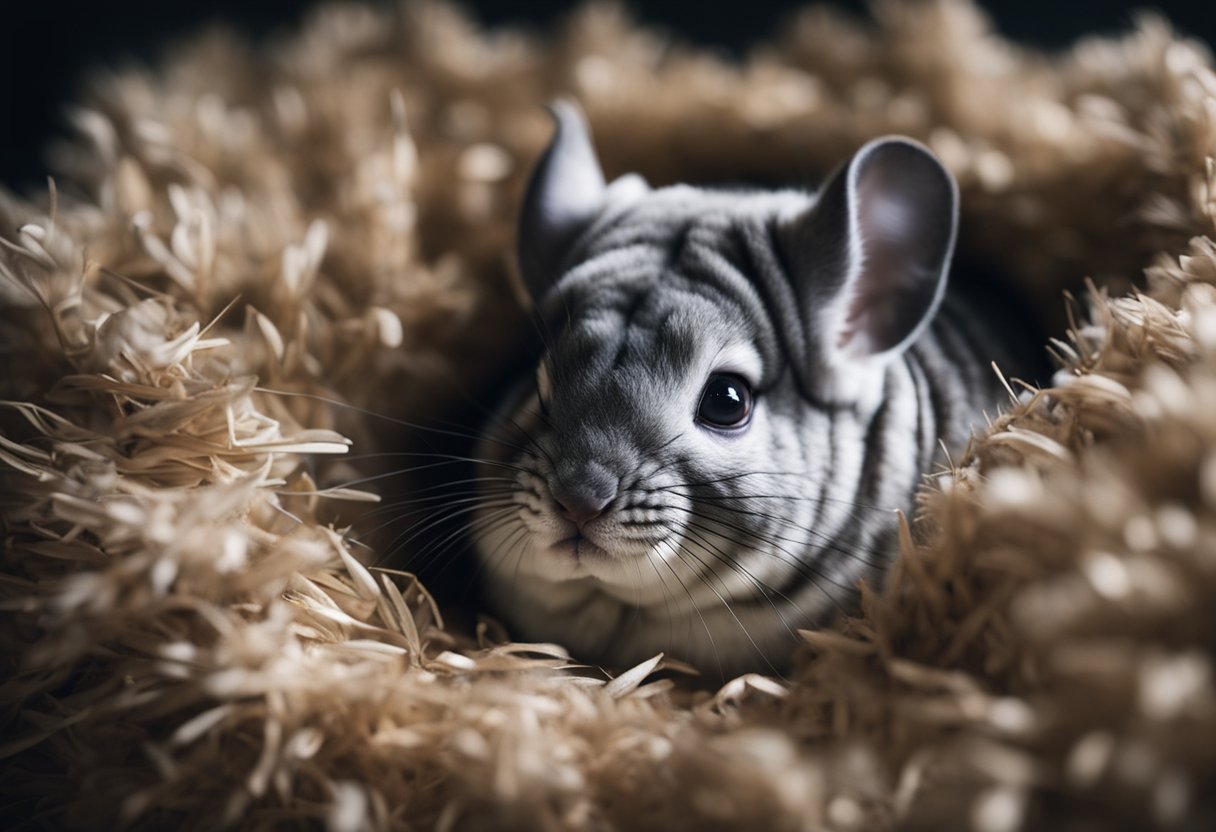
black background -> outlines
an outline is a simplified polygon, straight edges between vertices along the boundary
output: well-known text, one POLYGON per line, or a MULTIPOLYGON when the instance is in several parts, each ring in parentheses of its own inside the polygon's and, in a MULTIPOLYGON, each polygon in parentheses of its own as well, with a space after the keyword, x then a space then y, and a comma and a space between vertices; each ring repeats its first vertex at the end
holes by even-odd
MULTIPOLYGON (((72 99, 80 79, 91 66, 120 65, 133 59, 152 63, 168 43, 213 22, 226 22, 256 37, 271 36, 294 25, 315 0, 64 0, 0 0, 0 184, 22 188, 39 187, 46 173, 42 150, 50 136, 64 132, 63 105, 72 99)), ((685 38, 736 53, 771 33, 799 3, 774 0, 700 0, 670 0, 630 5, 637 18, 675 31, 685 38)), ((1052 49, 1065 47, 1086 33, 1125 31, 1143 2, 1054 0, 987 0, 982 3, 995 20, 999 30, 1022 42, 1052 49)), ((542 27, 563 15, 572 4, 555 0, 464 0, 463 5, 485 24, 519 21, 542 27)), ((1161 11, 1182 31, 1216 43, 1216 3, 1211 0, 1158 0, 1152 7, 1161 11)), ((858 0, 835 0, 837 6, 865 15, 865 3, 858 0)))

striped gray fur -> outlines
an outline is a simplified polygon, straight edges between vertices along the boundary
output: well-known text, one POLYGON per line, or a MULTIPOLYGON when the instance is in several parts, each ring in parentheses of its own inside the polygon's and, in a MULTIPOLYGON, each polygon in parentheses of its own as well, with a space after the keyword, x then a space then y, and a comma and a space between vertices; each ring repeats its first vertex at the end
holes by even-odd
MULTIPOLYGON (((635 177, 623 177, 574 209, 544 206, 546 166, 595 189, 597 171, 571 173, 560 144, 579 140, 577 114, 559 108, 559 133, 535 176, 521 226, 521 268, 537 303, 545 349, 537 375, 515 388, 478 448, 487 482, 473 530, 487 597, 518 638, 562 642, 579 658, 621 667, 663 652, 694 663, 710 674, 780 669, 800 628, 813 627, 855 605, 857 581, 879 582, 896 552, 896 509, 910 511, 919 481, 940 459, 940 445, 957 450, 1005 394, 989 364, 1010 359, 963 300, 939 290, 953 242, 954 204, 936 206, 948 216, 924 233, 939 235, 937 272, 900 302, 924 306, 923 320, 892 307, 872 322, 860 305, 878 288, 844 284, 848 314, 822 315, 838 299, 807 276, 856 259, 854 248, 839 246, 834 259, 805 254, 806 245, 831 249, 805 228, 817 197, 802 191, 714 191, 682 186, 651 190, 635 177), (755 401, 746 427, 721 431, 698 420, 706 380, 724 372, 752 386, 755 401), (867 326, 872 353, 847 352, 857 332, 867 326), (581 516, 567 509, 580 500, 603 506, 581 516), (527 245, 549 245, 557 251, 528 251, 527 245)), ((568 153, 585 167, 588 144, 568 153)))

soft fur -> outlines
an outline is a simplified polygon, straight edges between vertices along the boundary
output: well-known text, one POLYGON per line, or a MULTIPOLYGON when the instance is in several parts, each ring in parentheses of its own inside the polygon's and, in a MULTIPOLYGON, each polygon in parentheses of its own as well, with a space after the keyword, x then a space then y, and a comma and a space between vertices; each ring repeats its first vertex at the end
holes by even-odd
POLYGON ((612 8, 587 8, 549 41, 509 31, 479 33, 450 8, 418 2, 393 11, 331 6, 263 54, 220 32, 180 45, 157 71, 100 75, 73 119, 80 134, 58 147, 56 190, 0 200, 3 478, 4 803, 34 826, 215 828, 327 824, 329 828, 766 829, 977 829, 1210 828, 1216 821, 1216 567, 1216 165, 1216 79, 1207 50, 1147 17, 1131 33, 1049 58, 998 39, 970 4, 943 1, 879 4, 873 27, 811 9, 738 66, 634 27, 612 8), (961 257, 1002 269, 1040 309, 1061 367, 1051 390, 1022 395, 967 454, 925 485, 918 514, 902 527, 902 554, 884 595, 866 594, 863 616, 809 635, 792 680, 745 676, 710 694, 655 675, 656 661, 609 681, 571 671, 557 649, 506 643, 495 626, 441 615, 412 578, 361 566, 380 557, 341 532, 371 490, 395 500, 409 485, 383 480, 333 489, 368 473, 360 454, 429 451, 419 435, 372 413, 432 426, 482 400, 528 333, 506 267, 524 171, 549 134, 541 104, 559 94, 575 95, 587 110, 609 175, 636 168, 653 182, 814 180, 875 134, 907 133, 933 148, 962 184, 961 257))
MULTIPOLYGON (((605 186, 578 112, 565 102, 555 107, 556 136, 532 175, 520 221, 519 256, 544 344, 537 374, 523 374, 480 445, 481 499, 472 528, 485 592, 517 638, 559 642, 576 658, 623 668, 662 653, 686 660, 717 681, 751 670, 777 673, 786 667, 800 628, 819 627, 838 611, 856 611, 858 583, 880 584, 897 551, 897 511, 910 512, 921 479, 944 454, 961 453, 972 430, 1008 398, 991 364, 1024 375, 983 316, 1008 317, 1003 306, 969 308, 947 283, 970 282, 987 291, 981 274, 948 279, 957 214, 954 182, 924 147, 893 137, 869 142, 818 191, 711 189, 680 185, 654 190, 632 174, 605 186), (699 405, 716 380, 731 385, 742 419, 731 408, 723 425, 703 419, 699 405)), ((1040 347, 1033 327, 1022 341, 1040 347)))

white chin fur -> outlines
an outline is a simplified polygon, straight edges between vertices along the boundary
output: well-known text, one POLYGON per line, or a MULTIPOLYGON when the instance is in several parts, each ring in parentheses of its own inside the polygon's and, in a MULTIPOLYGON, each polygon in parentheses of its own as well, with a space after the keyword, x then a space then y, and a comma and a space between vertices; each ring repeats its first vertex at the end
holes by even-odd
MULTIPOLYGON (((559 541, 529 532, 522 540, 517 526, 512 525, 477 537, 477 555, 494 584, 516 585, 523 580, 538 587, 553 585, 553 592, 564 595, 561 584, 573 582, 578 584, 580 594, 595 591, 632 606, 647 607, 656 605, 673 606, 683 612, 693 613, 693 607, 680 582, 691 589, 700 582, 687 562, 675 556, 673 546, 663 543, 645 548, 623 548, 610 542, 591 540, 595 547, 576 557, 567 546, 555 545, 559 541)), ((509 590, 500 597, 504 603, 499 607, 509 614, 528 603, 511 595, 509 590)))

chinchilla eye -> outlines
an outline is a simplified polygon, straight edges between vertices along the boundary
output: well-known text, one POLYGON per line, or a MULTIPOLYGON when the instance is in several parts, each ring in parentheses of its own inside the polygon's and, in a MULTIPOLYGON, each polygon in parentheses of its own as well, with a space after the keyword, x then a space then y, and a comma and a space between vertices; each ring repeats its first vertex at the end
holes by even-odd
POLYGON ((732 428, 744 426, 750 418, 752 409, 752 393, 749 385, 743 378, 732 374, 715 374, 710 377, 703 391, 697 414, 698 420, 710 426, 721 428, 732 428))

